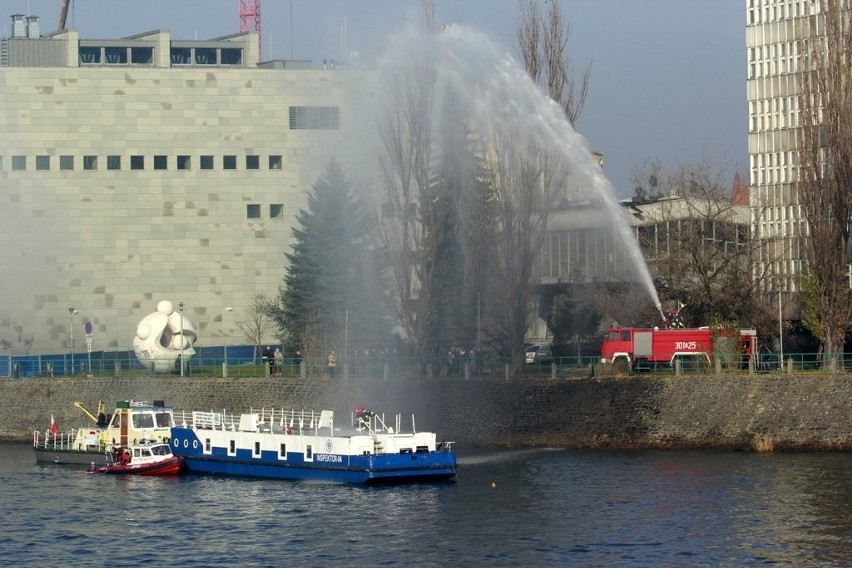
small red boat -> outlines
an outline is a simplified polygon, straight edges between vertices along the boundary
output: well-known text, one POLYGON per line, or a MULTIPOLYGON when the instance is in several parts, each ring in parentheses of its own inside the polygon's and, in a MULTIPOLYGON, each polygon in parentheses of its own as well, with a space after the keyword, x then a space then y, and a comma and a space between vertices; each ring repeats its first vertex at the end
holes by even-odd
POLYGON ((108 465, 100 467, 90 467, 87 471, 91 473, 152 475, 175 475, 181 471, 183 464, 182 458, 173 455, 168 443, 142 440, 140 443, 127 446, 116 446, 108 456, 108 465))

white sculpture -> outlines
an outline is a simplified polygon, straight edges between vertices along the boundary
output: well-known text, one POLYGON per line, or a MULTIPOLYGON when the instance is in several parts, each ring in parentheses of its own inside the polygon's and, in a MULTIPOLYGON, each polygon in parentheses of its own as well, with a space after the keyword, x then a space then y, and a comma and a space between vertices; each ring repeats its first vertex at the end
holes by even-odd
POLYGON ((154 372, 167 372, 175 369, 178 360, 183 353, 184 365, 195 353, 193 345, 197 339, 195 329, 187 317, 179 312, 175 312, 173 304, 168 300, 158 302, 157 311, 144 317, 137 326, 136 335, 133 341, 134 350, 138 360, 147 367, 152 368, 154 372))

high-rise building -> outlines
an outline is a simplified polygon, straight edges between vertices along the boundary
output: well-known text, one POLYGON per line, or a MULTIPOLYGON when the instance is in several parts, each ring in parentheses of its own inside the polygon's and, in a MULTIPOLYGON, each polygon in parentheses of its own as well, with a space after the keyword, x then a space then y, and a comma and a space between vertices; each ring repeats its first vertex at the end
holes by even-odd
POLYGON ((811 0, 746 0, 747 99, 748 103, 748 143, 750 174, 750 200, 753 236, 763 242, 756 270, 766 276, 767 292, 780 295, 784 319, 800 319, 800 310, 796 295, 798 291, 796 277, 801 273, 805 257, 803 237, 807 234, 807 224, 796 193, 796 130, 798 126, 797 73, 802 27, 808 14, 817 5, 811 0))
POLYGON ((296 213, 307 204, 306 195, 332 158, 341 158, 347 130, 357 118, 352 97, 344 96, 344 84, 353 83, 354 71, 313 69, 306 61, 258 62, 258 39, 256 31, 209 40, 175 41, 165 30, 118 39, 86 40, 73 28, 46 35, 38 33, 37 20, 14 16, 12 37, 0 39, 0 339, 5 343, 0 352, 14 354, 63 352, 76 335, 77 348, 83 347, 83 324, 91 322, 95 350, 129 350, 139 321, 157 308, 158 301, 184 302, 186 315, 199 330, 199 346, 249 342, 237 327, 256 294, 275 295, 283 278, 296 213))

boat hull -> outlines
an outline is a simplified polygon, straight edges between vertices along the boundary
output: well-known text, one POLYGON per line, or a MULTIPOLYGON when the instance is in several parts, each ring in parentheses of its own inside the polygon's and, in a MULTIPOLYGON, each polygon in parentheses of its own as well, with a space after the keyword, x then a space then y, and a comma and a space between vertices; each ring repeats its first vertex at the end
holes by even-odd
MULTIPOLYGON (((186 471, 191 472, 226 476, 255 477, 289 480, 311 480, 363 484, 448 481, 456 476, 457 465, 455 451, 430 451, 393 454, 352 455, 326 453, 312 453, 309 458, 303 452, 286 452, 283 456, 273 450, 263 450, 256 453, 251 449, 238 449, 230 453, 226 447, 213 445, 207 452, 193 429, 177 427, 172 429, 172 453, 183 458, 186 471)), ((258 434, 259 438, 270 434, 258 434)))
POLYGON ((182 460, 177 457, 172 457, 155 463, 139 464, 116 464, 109 466, 98 467, 87 469, 91 473, 97 473, 123 475, 131 474, 136 475, 161 476, 172 475, 176 475, 181 472, 183 465, 182 460))
POLYGON ((35 458, 37 463, 42 464, 50 464, 93 467, 91 466, 104 466, 108 465, 107 455, 102 451, 86 451, 67 449, 56 449, 48 447, 34 447, 35 458))

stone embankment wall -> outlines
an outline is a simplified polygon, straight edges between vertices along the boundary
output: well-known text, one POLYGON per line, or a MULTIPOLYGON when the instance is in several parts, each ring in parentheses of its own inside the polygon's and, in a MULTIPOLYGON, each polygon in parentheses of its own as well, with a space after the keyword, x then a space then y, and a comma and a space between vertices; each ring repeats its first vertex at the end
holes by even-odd
POLYGON ((389 416, 398 413, 415 413, 418 429, 437 431, 439 438, 469 446, 516 447, 714 449, 751 449, 757 440, 766 449, 781 451, 852 451, 852 376, 704 376, 585 379, 371 380, 212 378, 197 377, 0 379, 0 441, 31 441, 33 429, 47 429, 52 414, 63 428, 86 426, 87 418, 72 405, 77 400, 94 412, 100 399, 111 413, 117 400, 163 400, 177 410, 227 410, 234 413, 266 407, 313 410, 335 409, 337 424, 348 424, 351 411, 359 405, 389 416))

